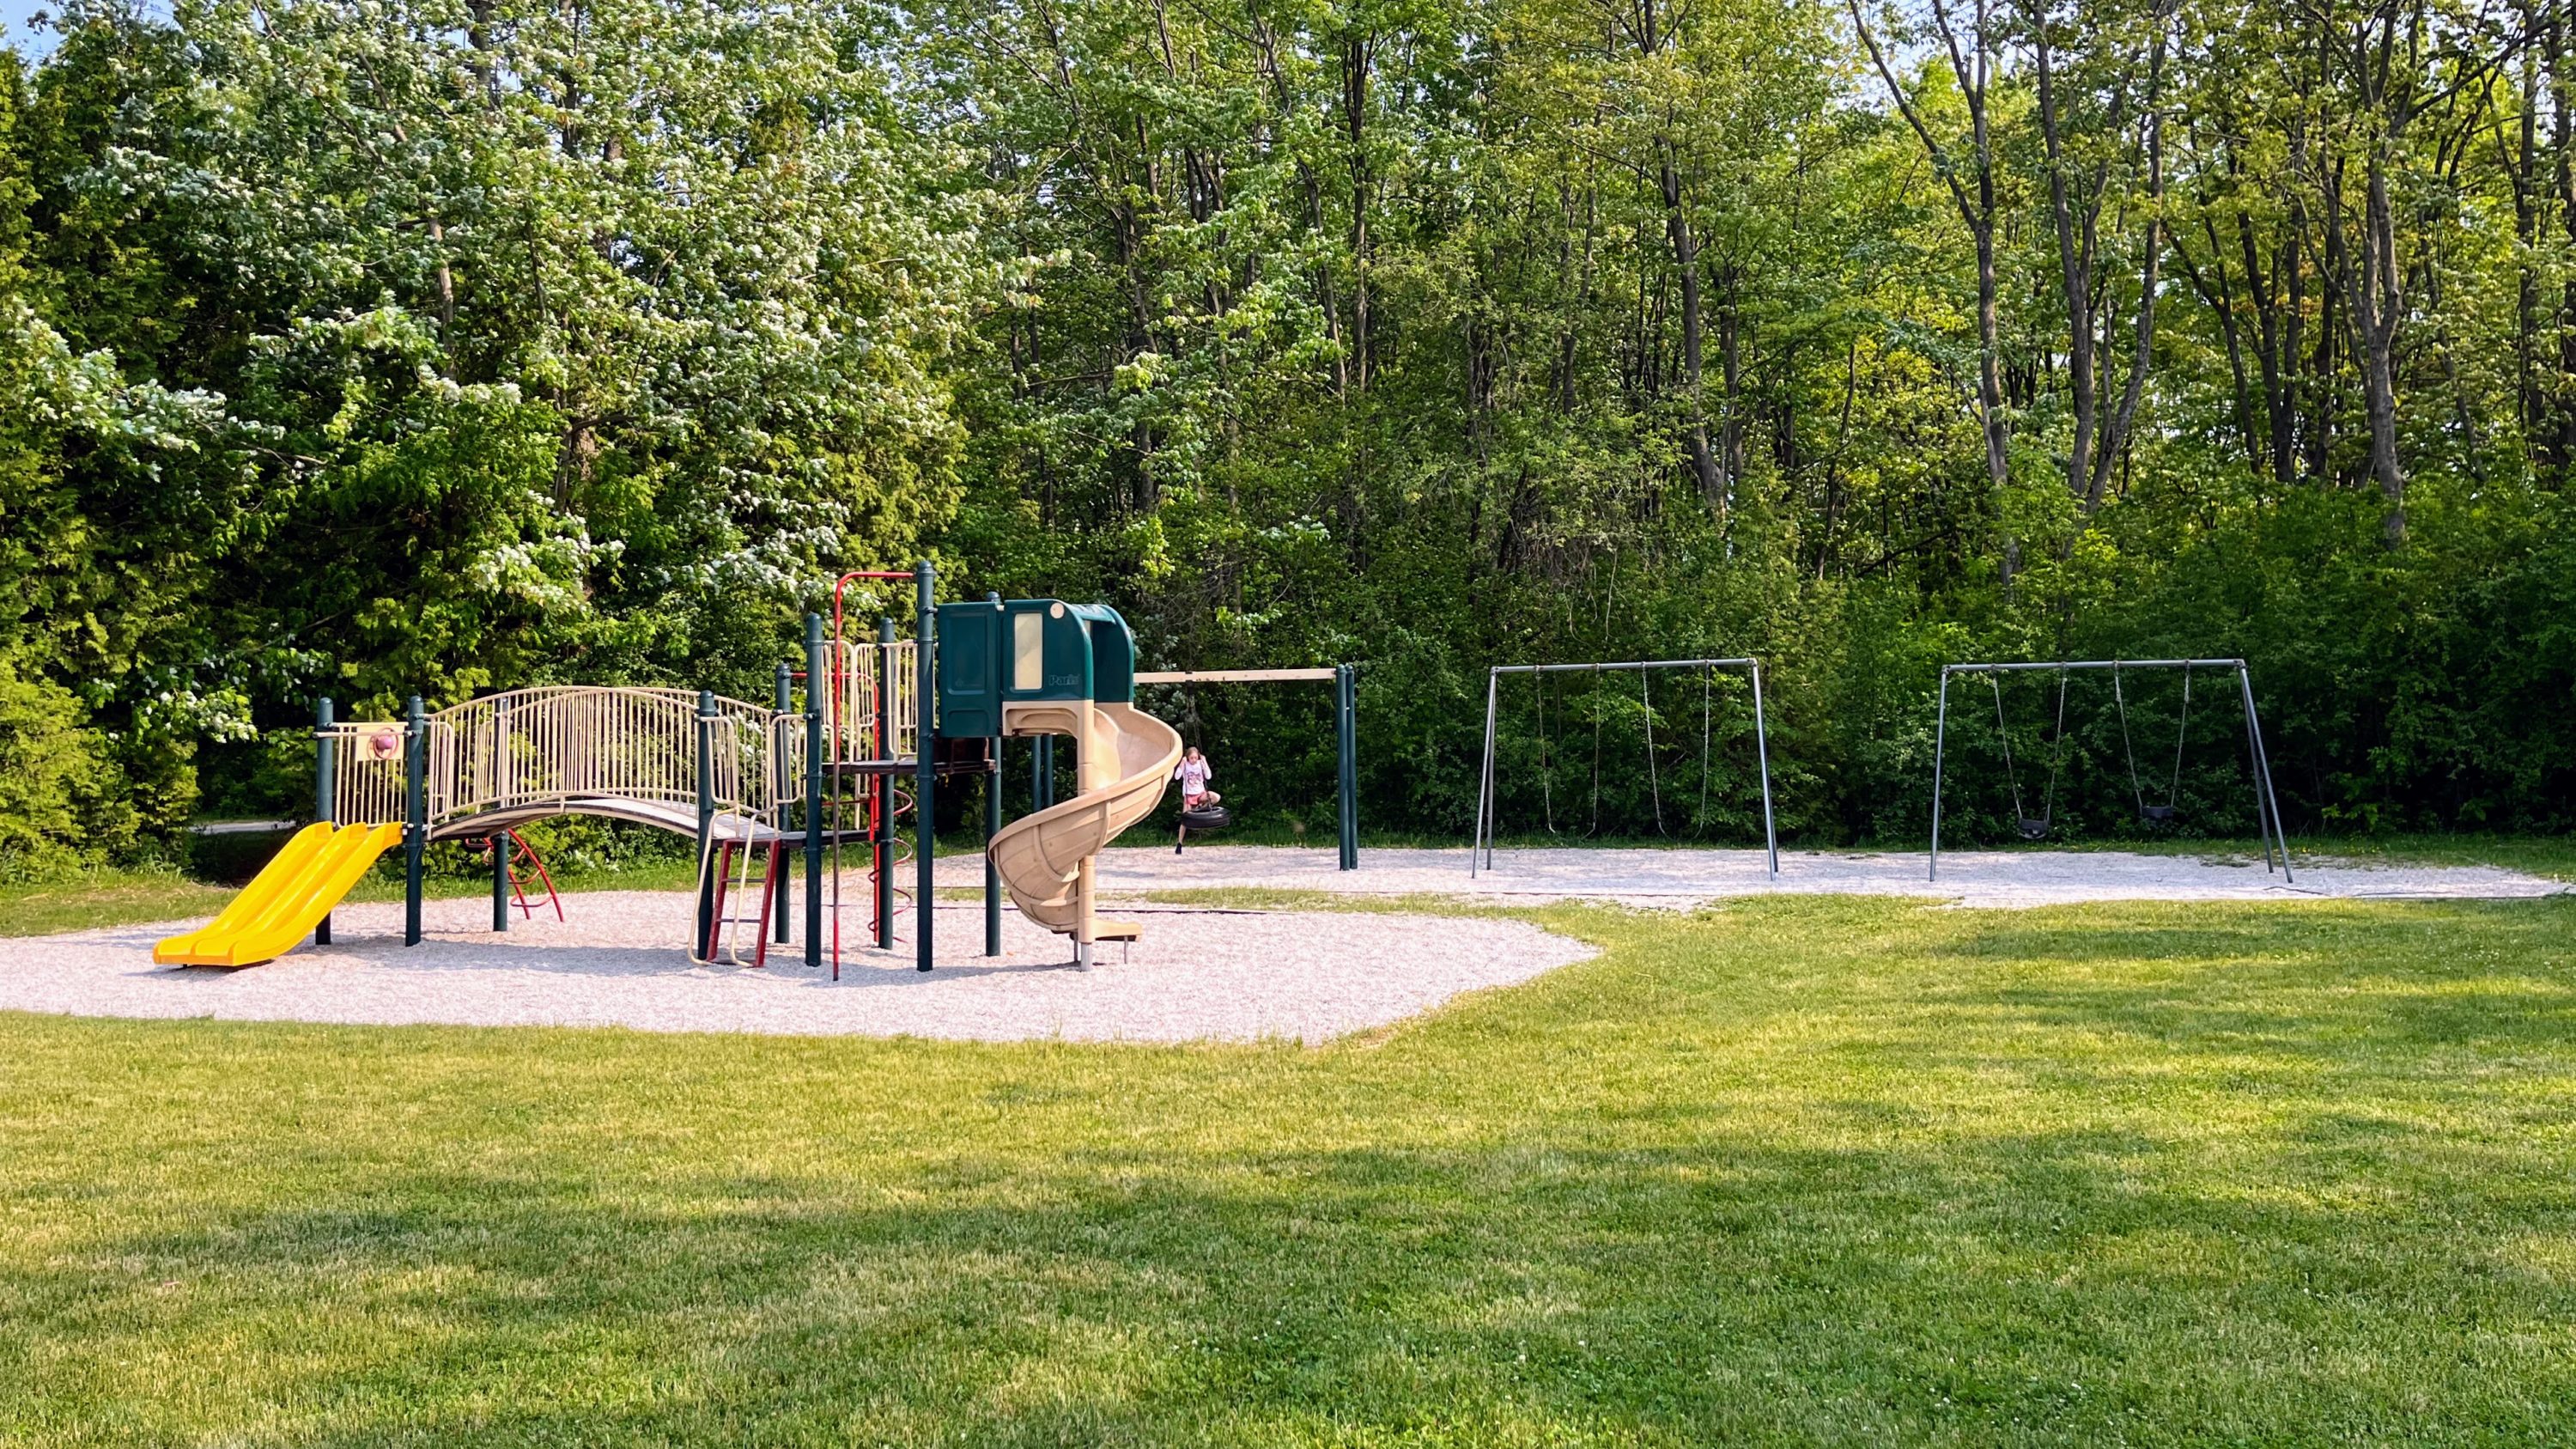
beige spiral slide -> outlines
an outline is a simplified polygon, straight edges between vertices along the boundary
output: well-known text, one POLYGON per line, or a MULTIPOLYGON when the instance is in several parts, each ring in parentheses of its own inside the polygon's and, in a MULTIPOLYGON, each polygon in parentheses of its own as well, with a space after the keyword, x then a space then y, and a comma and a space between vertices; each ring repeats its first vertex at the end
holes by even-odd
POLYGON ((1013 734, 1069 734, 1077 739, 1080 794, 1011 823, 995 836, 988 850, 999 877, 1024 917, 1075 941, 1077 964, 1088 965, 1091 945, 1099 939, 1134 939, 1140 928, 1133 922, 1100 922, 1094 915, 1094 856, 1120 834, 1155 811, 1183 751, 1180 736, 1169 725, 1127 704, 1013 704, 1006 709, 1006 732, 1013 734))

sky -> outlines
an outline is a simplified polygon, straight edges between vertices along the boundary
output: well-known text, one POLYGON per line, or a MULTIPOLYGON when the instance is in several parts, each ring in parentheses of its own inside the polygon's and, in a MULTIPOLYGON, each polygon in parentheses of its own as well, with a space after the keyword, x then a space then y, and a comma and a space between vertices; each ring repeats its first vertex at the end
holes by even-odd
POLYGON ((0 0, 0 43, 5 43, 32 57, 50 51, 56 39, 52 32, 35 30, 28 22, 37 12, 59 10, 58 0, 0 0))

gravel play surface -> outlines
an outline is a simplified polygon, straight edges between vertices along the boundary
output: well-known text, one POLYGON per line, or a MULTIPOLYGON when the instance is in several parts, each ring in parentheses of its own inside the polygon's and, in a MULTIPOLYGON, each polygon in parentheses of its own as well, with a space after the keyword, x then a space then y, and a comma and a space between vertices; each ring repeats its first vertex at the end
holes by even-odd
POLYGON ((429 901, 423 945, 403 947, 399 904, 348 906, 335 915, 335 943, 241 970, 161 967, 151 962, 152 943, 185 927, 139 927, 0 942, 0 1009, 110 1016, 400 1024, 615 1026, 654 1031, 1141 1041, 1296 1039, 1311 1043, 1422 1013, 1461 992, 1513 984, 1595 954, 1591 947, 1521 922, 1378 914, 1107 911, 1142 918, 1146 934, 1132 947, 1105 942, 1091 971, 1070 970, 1070 944, 1004 912, 1004 957, 984 958, 981 905, 941 906, 934 935, 940 969, 918 973, 909 943, 892 956, 856 950, 857 915, 839 983, 803 966, 800 949, 788 948, 765 969, 691 965, 684 952, 694 906, 687 893, 600 892, 566 896, 567 923, 545 916, 494 936, 488 900, 429 901))
MULTIPOLYGON (((1787 892, 1917 896, 1953 900, 1966 907, 2017 907, 2118 900, 2474 899, 2538 897, 2572 890, 2564 883, 2498 868, 2411 866, 2295 859, 2295 885, 2255 856, 2240 859, 2086 851, 1943 852, 1938 883, 1927 881, 1924 853, 1782 852, 1775 883, 1759 850, 1561 848, 1496 851, 1495 868, 1470 878, 1465 849, 1363 849, 1358 871, 1341 872, 1333 850, 1196 845, 1177 857, 1167 844, 1159 848, 1117 847, 1099 856, 1098 878, 1103 891, 1133 892, 1226 887, 1389 894, 1426 893, 1511 900, 1594 899, 1640 906, 1695 906, 1717 898, 1787 892)), ((980 856, 942 858, 939 877, 943 885, 980 885, 980 856)))
MULTIPOLYGON (((615 1026, 657 1031, 1144 1041, 1295 1039, 1311 1043, 1403 1019, 1470 990, 1507 986, 1594 954, 1591 948, 1523 922, 1419 915, 1231 911, 1113 905, 1107 913, 1142 916, 1147 933, 1133 948, 1105 943, 1091 972, 1069 969, 1070 944, 1004 912, 1004 956, 985 959, 980 905, 942 904, 936 931, 940 970, 917 973, 909 944, 888 955, 859 949, 855 911, 840 982, 806 969, 792 947, 766 969, 690 965, 683 950, 693 906, 686 893, 604 892, 567 897, 569 922, 527 921, 496 937, 484 899, 431 901, 425 944, 403 948, 398 904, 347 906, 336 916, 338 943, 244 970, 155 967, 151 944, 184 926, 139 927, 0 942, 0 1008, 93 1015, 396 1024, 615 1026)), ((2294 885, 2253 859, 2051 851, 1945 853, 1939 883, 1926 883, 1921 854, 1786 852, 1775 883, 1757 850, 1512 849, 1471 881, 1464 850, 1367 850, 1357 872, 1338 872, 1333 851, 1208 845, 1175 857, 1167 848, 1114 848, 1100 858, 1104 894, 1224 887, 1453 896, 1522 903, 1570 898, 1669 908, 1772 892, 1904 895, 2007 908, 2090 901, 2519 898, 2567 892, 2563 883, 2500 869, 2302 862, 2294 885)), ((980 886, 981 856, 943 858, 942 885, 980 886)))

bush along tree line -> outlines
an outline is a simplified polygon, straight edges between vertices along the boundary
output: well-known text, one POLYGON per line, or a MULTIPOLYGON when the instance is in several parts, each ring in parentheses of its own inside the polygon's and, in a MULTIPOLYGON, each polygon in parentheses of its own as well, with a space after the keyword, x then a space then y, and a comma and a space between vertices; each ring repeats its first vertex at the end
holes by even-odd
MULTIPOLYGON (((1810 843, 1917 840, 1928 813, 1933 688, 1944 659, 2243 655, 2252 661, 2292 828, 2566 829, 2576 762, 2576 37, 2563 0, 2493 8, 2414 0, 1896 0, 1216 0, 843 0, 120 4, 73 0, 0 86, 0 851, 9 871, 163 850, 191 814, 291 810, 302 797, 311 698, 362 714, 552 680, 707 684, 756 699, 834 570, 937 557, 954 588, 1114 601, 1163 668, 1360 662, 1364 819, 1428 834, 1465 831, 1487 663, 1753 653, 1766 659, 1783 833, 1810 843)), ((1752 804, 1741 681, 1701 682, 1574 677, 1505 693, 1504 829, 1577 836, 1742 837, 1752 804)), ((1330 819, 1327 707, 1288 693, 1214 689, 1162 702, 1211 747, 1251 818, 1330 819)), ((2063 760, 2057 815, 2070 831, 2139 831, 2107 690, 2079 680, 2058 749, 2053 681, 2019 681, 2005 703, 2025 794, 2063 760)), ((2185 831, 2250 832, 2231 702, 2207 680, 2178 773, 2185 831)), ((2012 809, 1990 698, 1965 699, 1953 830, 2006 834, 2012 809)), ((2170 788, 2178 680, 2131 681, 2131 729, 2149 789, 2170 788)))

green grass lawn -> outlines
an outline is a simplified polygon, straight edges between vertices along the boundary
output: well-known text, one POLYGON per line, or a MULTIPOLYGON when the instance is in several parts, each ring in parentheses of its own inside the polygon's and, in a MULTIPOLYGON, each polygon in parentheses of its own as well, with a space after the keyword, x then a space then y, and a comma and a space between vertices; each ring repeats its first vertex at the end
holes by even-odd
POLYGON ((1970 913, 1885 901, 1779 898, 1689 917, 1558 907, 1538 918, 1602 943, 1602 959, 1334 1047, 1137 1048, 0 1018, 0 1444, 859 1444, 2569 1443, 2576 1427, 2576 903, 2132 906, 1970 913))

